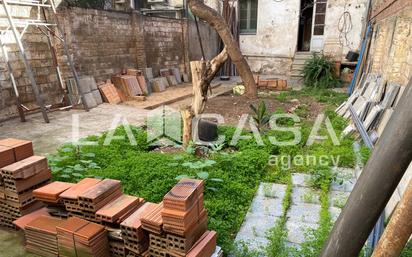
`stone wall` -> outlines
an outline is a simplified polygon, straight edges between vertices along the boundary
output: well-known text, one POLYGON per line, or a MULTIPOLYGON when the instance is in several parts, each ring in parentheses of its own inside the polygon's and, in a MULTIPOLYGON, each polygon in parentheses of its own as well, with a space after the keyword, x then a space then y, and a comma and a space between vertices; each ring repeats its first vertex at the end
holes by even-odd
MULTIPOLYGON (((409 6, 402 9, 398 12, 388 17, 383 15, 382 19, 378 16, 374 27, 373 28, 373 32, 369 58, 370 72, 380 74, 388 81, 398 83, 402 85, 406 85, 412 76, 412 3, 409 1, 409 6)), ((404 0, 398 0, 401 2, 404 0)))
MULTIPOLYGON (((192 21, 151 17, 143 16, 136 12, 105 11, 88 9, 72 8, 59 10, 59 18, 62 26, 79 75, 93 75, 97 82, 106 80, 123 69, 153 67, 155 77, 161 68, 179 67, 183 71, 189 71, 189 55, 193 59, 199 59, 198 50, 193 45, 199 43, 192 33, 193 27, 192 21)), ((62 95, 59 89, 57 76, 54 71, 52 58, 47 43, 47 38, 35 29, 31 28, 23 38, 37 81, 46 104, 57 104, 62 95)), ((13 117, 17 115, 16 101, 11 85, 9 74, 3 58, 0 52, 0 121, 13 117)), ((30 108, 34 106, 34 98, 31 86, 20 58, 16 47, 12 45, 9 49, 12 63, 20 93, 22 103, 30 108)), ((205 41, 207 56, 213 56, 217 54, 217 34, 205 23, 200 23, 200 29, 205 41), (209 44, 209 39, 216 43, 209 44)), ((69 67, 65 63, 67 59, 61 45, 57 45, 58 60, 62 67, 63 80, 72 77, 69 67)), ((36 14, 29 8, 19 8, 13 10, 16 14, 30 16, 36 14)), ((7 40, 14 40, 12 35, 8 35, 7 40)))

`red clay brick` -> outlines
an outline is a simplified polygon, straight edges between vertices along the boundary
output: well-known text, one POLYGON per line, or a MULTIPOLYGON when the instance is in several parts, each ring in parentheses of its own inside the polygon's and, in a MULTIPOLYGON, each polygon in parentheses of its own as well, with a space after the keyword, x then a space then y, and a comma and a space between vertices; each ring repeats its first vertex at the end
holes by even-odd
POLYGON ((214 231, 207 231, 196 243, 186 256, 189 257, 208 257, 212 256, 216 249, 216 245, 217 233, 214 231))
POLYGON ((33 195, 40 201, 56 203, 59 202, 60 198, 60 194, 74 186, 76 184, 57 181, 49 184, 33 191, 33 195))
POLYGON ((0 168, 2 168, 9 165, 14 163, 15 162, 16 162, 13 149, 9 147, 3 146, 0 145, 0 168))
POLYGON ((140 204, 139 198, 133 196, 127 195, 122 195, 106 205, 100 209, 96 212, 96 216, 97 218, 107 222, 114 222, 118 221, 119 218, 126 213, 130 211, 129 210, 137 208, 140 204))
POLYGON ((2 173, 3 177, 9 176, 15 179, 25 179, 30 177, 44 170, 48 170, 48 165, 47 160, 45 157, 41 156, 32 156, 22 160, 21 160, 15 163, 2 168, 2 173))
POLYGON ((60 194, 60 197, 64 199, 68 199, 77 200, 78 196, 88 190, 95 185, 101 181, 100 179, 89 178, 85 178, 77 183, 77 184, 73 186, 69 189, 60 194))
POLYGON ((9 138, 7 139, 0 140, 0 146, 4 146, 8 147, 13 148, 14 153, 15 157, 15 160, 18 161, 25 159, 33 155, 33 146, 31 141, 17 139, 9 138))

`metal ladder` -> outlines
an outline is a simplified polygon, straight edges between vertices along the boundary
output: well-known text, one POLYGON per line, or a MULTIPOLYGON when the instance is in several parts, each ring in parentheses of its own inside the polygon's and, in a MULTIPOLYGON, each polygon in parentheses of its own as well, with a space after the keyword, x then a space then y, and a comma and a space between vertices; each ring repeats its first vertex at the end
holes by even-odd
POLYGON ((65 89, 60 67, 58 63, 56 50, 53 44, 53 38, 57 39, 63 44, 64 52, 67 57, 67 61, 77 85, 80 98, 85 110, 88 111, 89 109, 84 98, 84 94, 81 91, 79 85, 79 78, 71 56, 62 30, 59 25, 54 0, 0 0, 0 2, 3 6, 7 18, 0 19, 0 26, 5 28, 0 31, 0 43, 5 61, 10 74, 10 78, 17 101, 17 105, 21 121, 25 122, 25 113, 33 111, 26 107, 21 103, 20 96, 9 58, 7 48, 7 44, 17 44, 20 54, 36 100, 36 103, 42 113, 45 122, 49 124, 48 110, 54 106, 46 106, 42 97, 32 68, 29 62, 22 40, 22 38, 29 27, 34 26, 43 34, 47 37, 47 42, 53 58, 53 65, 56 71, 59 84, 59 89, 63 95, 63 99, 59 105, 66 104, 62 109, 70 108, 75 104, 69 102, 65 89), (37 8, 37 19, 25 18, 14 18, 10 9, 10 5, 32 7, 37 8), (10 31, 13 35, 15 42, 7 42, 4 40, 10 31), (47 13, 52 13, 55 23, 48 23, 47 13), (46 10, 52 10, 49 12, 46 10))

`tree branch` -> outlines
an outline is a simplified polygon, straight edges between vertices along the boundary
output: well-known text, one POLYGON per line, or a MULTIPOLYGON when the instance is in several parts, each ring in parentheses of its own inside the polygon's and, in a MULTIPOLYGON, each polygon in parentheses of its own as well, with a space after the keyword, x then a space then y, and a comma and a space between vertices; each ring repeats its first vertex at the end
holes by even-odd
POLYGON ((233 36, 230 31, 229 27, 224 19, 218 12, 206 5, 200 0, 188 0, 188 4, 193 14, 204 20, 212 27, 216 30, 222 40, 224 44, 227 49, 228 54, 235 65, 245 85, 246 91, 246 96, 252 98, 257 97, 257 90, 255 81, 252 73, 248 64, 242 54, 233 36))

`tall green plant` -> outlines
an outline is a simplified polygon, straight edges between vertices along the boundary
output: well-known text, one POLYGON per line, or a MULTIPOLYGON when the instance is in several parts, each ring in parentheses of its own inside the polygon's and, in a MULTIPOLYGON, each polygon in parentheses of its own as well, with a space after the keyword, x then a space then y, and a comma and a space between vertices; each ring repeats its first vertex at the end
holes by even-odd
POLYGON ((332 60, 325 56, 314 53, 311 59, 307 60, 304 67, 302 71, 304 85, 307 87, 318 88, 330 88, 338 86, 340 84, 335 72, 335 66, 332 60))
POLYGON ((256 124, 259 131, 262 132, 263 129, 268 126, 270 120, 270 116, 267 109, 266 104, 264 101, 261 101, 257 107, 251 104, 250 107, 253 113, 252 116, 256 124))

